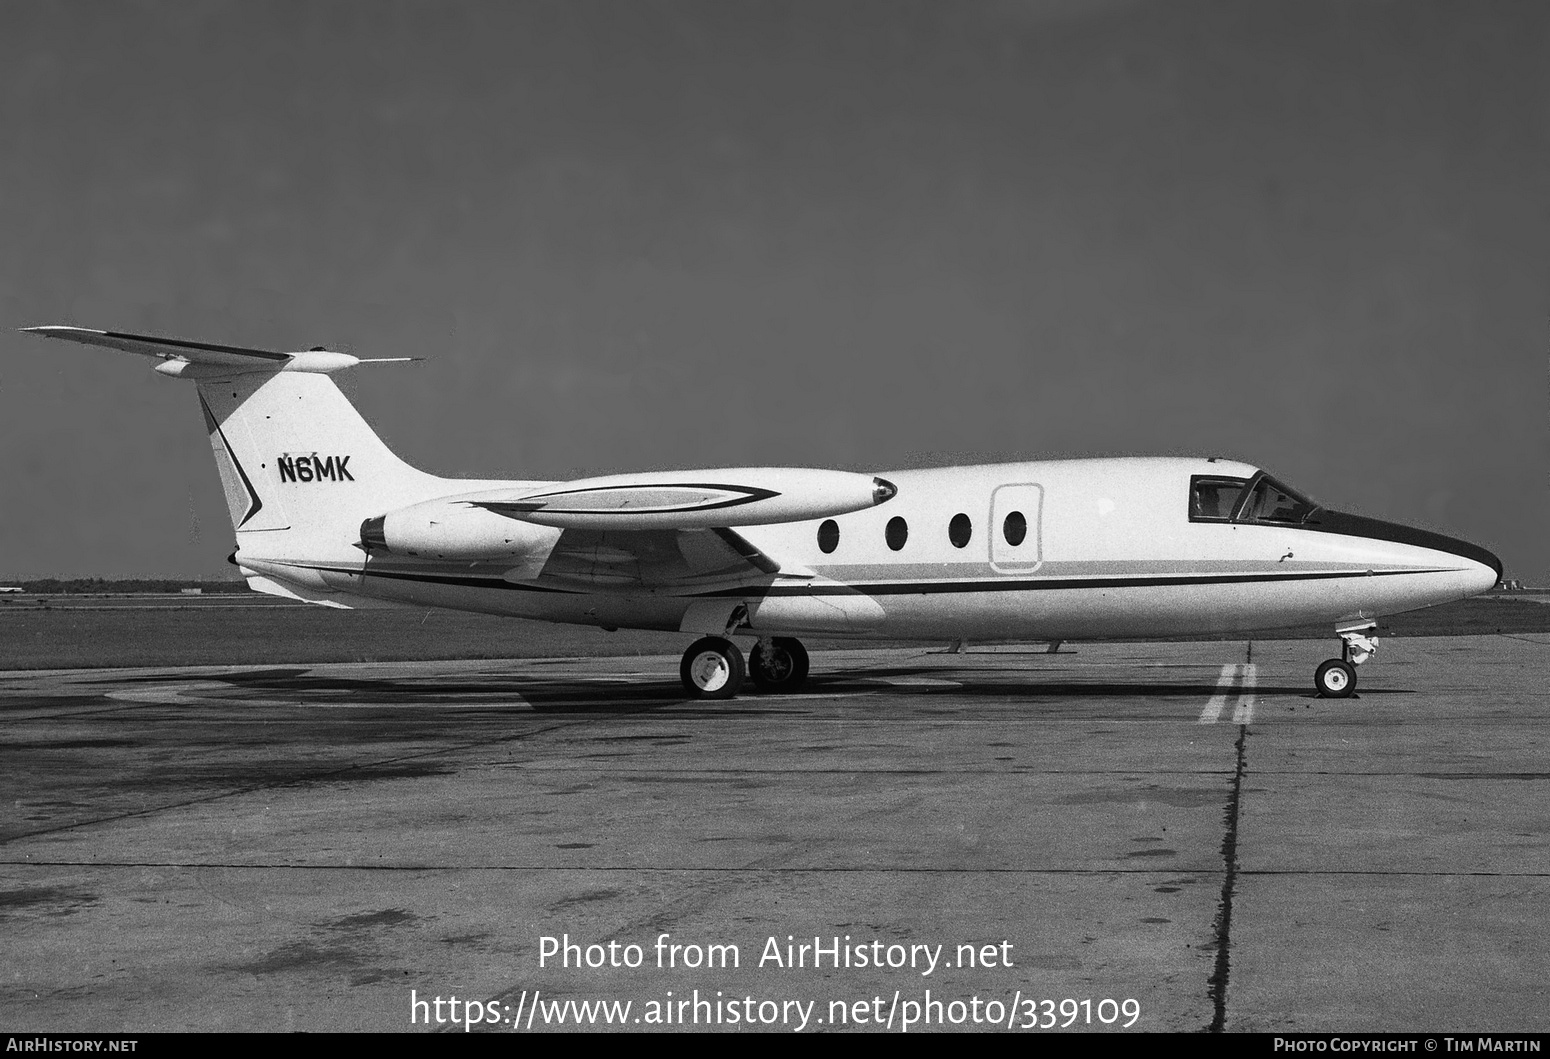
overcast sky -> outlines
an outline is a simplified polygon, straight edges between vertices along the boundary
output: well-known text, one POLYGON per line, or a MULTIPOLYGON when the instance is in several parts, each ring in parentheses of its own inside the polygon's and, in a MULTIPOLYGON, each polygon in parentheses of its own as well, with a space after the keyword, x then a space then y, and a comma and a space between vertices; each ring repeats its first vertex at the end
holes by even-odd
POLYGON ((367 356, 428 356, 424 365, 358 369, 346 384, 381 434, 410 461, 442 475, 563 478, 631 469, 762 464, 868 469, 1099 454, 1222 454, 1262 465, 1330 506, 1437 529, 1493 548, 1513 574, 1550 582, 1550 438, 1546 355, 1550 302, 1550 5, 1539 3, 944 2, 698 3, 84 3, 0 2, 0 576, 224 576, 232 537, 192 386, 155 377, 144 359, 44 341, 9 329, 55 322, 289 349, 325 344, 367 356))

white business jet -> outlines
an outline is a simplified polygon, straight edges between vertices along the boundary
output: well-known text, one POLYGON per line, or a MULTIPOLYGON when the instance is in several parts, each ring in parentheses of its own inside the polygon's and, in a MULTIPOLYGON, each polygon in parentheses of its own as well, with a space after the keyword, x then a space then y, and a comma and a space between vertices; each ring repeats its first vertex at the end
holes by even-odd
POLYGON ((1348 697, 1356 686, 1355 667, 1376 651, 1378 617, 1464 598, 1489 590, 1501 576, 1501 562, 1485 549, 1446 536, 1321 508, 1253 466, 1219 459, 1123 458, 1030 462, 863 474, 809 469, 755 468, 639 473, 561 482, 444 479, 415 470, 389 451, 327 376, 366 361, 324 349, 287 353, 61 326, 26 328, 35 334, 155 357, 157 373, 196 384, 237 539, 232 559, 254 590, 331 606, 430 606, 603 627, 698 633, 679 669, 689 695, 732 698, 749 678, 766 690, 794 690, 807 676, 808 658, 798 636, 1004 641, 1209 636, 1312 624, 1326 624, 1341 641, 1341 656, 1318 665, 1313 683, 1321 696, 1348 697))

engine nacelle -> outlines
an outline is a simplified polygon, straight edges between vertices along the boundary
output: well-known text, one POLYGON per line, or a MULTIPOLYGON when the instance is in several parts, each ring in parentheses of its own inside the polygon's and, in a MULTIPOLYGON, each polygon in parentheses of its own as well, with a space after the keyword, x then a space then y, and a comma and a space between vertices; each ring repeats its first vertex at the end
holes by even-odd
POLYGON ((361 543, 369 551, 383 551, 397 555, 453 561, 491 559, 519 560, 547 555, 563 531, 506 517, 458 499, 440 499, 405 507, 362 522, 361 543))

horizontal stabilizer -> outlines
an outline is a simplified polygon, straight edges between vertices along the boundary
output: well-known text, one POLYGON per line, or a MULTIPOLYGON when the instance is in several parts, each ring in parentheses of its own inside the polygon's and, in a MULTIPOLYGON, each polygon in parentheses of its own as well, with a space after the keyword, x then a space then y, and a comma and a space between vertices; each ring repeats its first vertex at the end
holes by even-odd
POLYGON ((57 325, 22 328, 23 332, 157 358, 165 362, 155 368, 159 373, 175 377, 206 377, 258 371, 293 371, 329 373, 362 363, 400 362, 416 358, 386 358, 379 360, 362 360, 351 355, 319 348, 305 351, 285 352, 57 325))
POLYGON ((229 367, 258 367, 274 369, 291 359, 291 354, 280 352, 65 326, 41 326, 21 329, 25 332, 164 359, 176 358, 198 363, 229 367))

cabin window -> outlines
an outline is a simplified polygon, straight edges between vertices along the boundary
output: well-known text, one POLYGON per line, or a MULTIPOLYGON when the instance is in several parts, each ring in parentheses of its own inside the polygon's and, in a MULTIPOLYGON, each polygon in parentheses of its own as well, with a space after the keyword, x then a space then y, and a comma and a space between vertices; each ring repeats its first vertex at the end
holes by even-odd
POLYGON ((1009 545, 1015 547, 1021 545, 1027 534, 1027 520, 1021 511, 1012 511, 1006 517, 1003 524, 1004 538, 1009 545))
POLYGON ((1192 476, 1190 483, 1190 521, 1230 521, 1248 484, 1248 479, 1207 476, 1192 476))
POLYGON ((887 524, 885 530, 885 539, 889 548, 895 551, 901 550, 905 545, 908 535, 908 527, 904 518, 895 516, 887 524))
POLYGON ((836 521, 830 519, 824 521, 819 527, 817 533, 817 542, 821 551, 826 554, 834 553, 839 543, 839 528, 836 521))
POLYGON ((964 548, 969 542, 972 536, 972 526, 971 521, 965 513, 959 513, 951 519, 948 529, 950 541, 955 548, 964 548))

